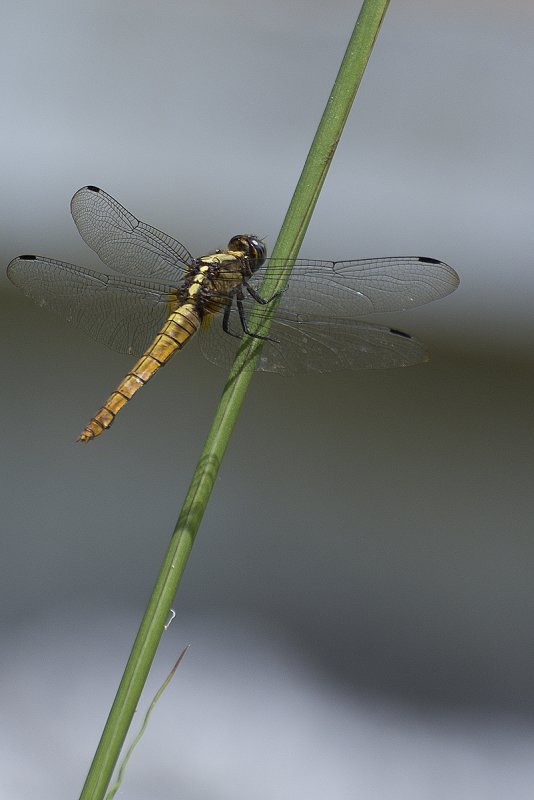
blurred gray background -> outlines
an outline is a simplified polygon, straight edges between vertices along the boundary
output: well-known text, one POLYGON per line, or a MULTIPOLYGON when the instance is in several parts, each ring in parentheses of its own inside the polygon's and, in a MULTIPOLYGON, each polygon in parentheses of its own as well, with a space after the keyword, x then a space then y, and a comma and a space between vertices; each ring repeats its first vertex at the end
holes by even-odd
MULTIPOLYGON (((175 604, 177 614, 156 660, 150 684, 155 690, 186 642, 192 646, 131 763, 123 796, 203 798, 531 798, 534 735, 532 465, 533 458, 534 112, 534 6, 527 0, 506 3, 407 0, 391 5, 300 254, 331 259, 418 254, 440 258, 458 269, 462 283, 457 293, 431 306, 381 320, 414 334, 429 346, 431 364, 411 369, 286 379, 261 374, 253 380, 175 604)), ((257 231, 272 247, 358 11, 360 3, 221 0, 198 2, 8 2, 2 10, 1 261, 32 251, 98 269, 102 266, 80 238, 69 215, 70 196, 85 183, 99 184, 139 217, 176 236, 196 255, 224 245, 235 232, 257 231)), ((77 797, 225 379, 191 344, 121 414, 113 430, 86 448, 74 441, 132 361, 103 349, 27 300, 0 277, 2 473, 2 703, 0 788, 9 799, 77 797)))

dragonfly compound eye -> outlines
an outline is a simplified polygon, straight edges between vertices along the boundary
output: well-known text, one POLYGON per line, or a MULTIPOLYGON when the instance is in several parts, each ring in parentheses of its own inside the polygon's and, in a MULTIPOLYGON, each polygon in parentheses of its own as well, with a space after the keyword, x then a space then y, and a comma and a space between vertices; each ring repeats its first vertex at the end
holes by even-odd
POLYGON ((236 235, 230 241, 228 247, 230 251, 241 253, 251 261, 250 266, 253 272, 263 265, 266 259, 267 249, 264 243, 259 237, 252 235, 236 235))

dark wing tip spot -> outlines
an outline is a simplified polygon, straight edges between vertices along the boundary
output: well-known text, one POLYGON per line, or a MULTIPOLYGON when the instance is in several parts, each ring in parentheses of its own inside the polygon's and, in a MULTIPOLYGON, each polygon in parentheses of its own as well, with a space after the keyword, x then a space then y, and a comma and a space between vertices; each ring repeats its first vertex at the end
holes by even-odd
POLYGON ((412 339, 412 336, 400 330, 391 328, 390 331, 391 333, 408 339, 412 339))
POLYGON ((21 260, 36 260, 37 257, 34 255, 22 255, 18 257, 20 261, 21 260))
POLYGON ((443 263, 440 260, 429 257, 419 257, 419 261, 424 263, 437 264, 443 263))
POLYGON ((100 188, 93 185, 88 185, 86 188, 90 191, 98 193, 102 190, 100 188))

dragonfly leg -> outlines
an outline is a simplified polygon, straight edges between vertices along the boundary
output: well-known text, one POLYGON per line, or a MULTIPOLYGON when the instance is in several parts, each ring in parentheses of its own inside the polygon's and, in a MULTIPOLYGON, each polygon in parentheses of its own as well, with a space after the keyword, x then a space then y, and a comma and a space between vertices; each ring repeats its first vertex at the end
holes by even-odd
POLYGON ((280 290, 272 294, 269 298, 265 298, 261 295, 254 288, 244 281, 243 284, 252 298, 258 303, 263 305, 267 304, 271 302, 275 299, 282 295, 285 289, 280 290))
MULTIPOLYGON (((242 339, 242 334, 235 333, 230 328, 230 317, 232 306, 232 301, 235 296, 240 321, 243 332, 250 337, 278 343, 278 340, 252 332, 248 326, 243 305, 243 294, 239 289, 232 293, 231 301, 226 304, 223 315, 222 326, 224 332, 236 338, 242 339)), ((269 302, 262 299, 262 304, 269 302)))
POLYGON ((231 330, 229 325, 230 321, 230 316, 232 305, 231 301, 226 304, 224 311, 222 323, 223 331, 228 334, 236 338, 242 339, 242 334, 235 333, 231 330))
MULTIPOLYGON (((277 343, 279 341, 271 337, 258 334, 250 331, 246 318, 243 305, 243 297, 242 293, 239 289, 236 293, 236 303, 242 328, 245 334, 254 338, 277 343)), ((262 298, 261 302, 264 304, 268 303, 272 298, 268 300, 262 298)))

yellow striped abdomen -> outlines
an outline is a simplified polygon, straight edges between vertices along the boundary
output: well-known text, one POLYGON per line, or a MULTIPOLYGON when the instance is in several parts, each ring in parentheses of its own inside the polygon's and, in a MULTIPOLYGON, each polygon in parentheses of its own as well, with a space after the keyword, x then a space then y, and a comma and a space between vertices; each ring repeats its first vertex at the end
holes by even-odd
POLYGON ((176 351, 182 349, 189 340, 196 332, 200 325, 200 316, 195 304, 188 302, 172 311, 151 345, 108 398, 105 403, 80 434, 78 441, 87 442, 99 435, 111 425, 117 413, 131 398, 152 376, 157 370, 169 360, 176 351))

